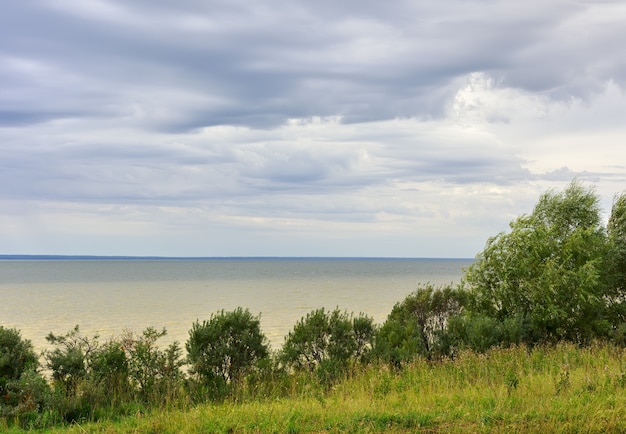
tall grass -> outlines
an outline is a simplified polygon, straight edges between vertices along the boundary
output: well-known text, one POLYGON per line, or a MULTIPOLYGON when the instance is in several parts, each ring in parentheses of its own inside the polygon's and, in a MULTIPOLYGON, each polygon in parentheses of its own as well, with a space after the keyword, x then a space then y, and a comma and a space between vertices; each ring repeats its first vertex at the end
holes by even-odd
MULTIPOLYGON (((225 402, 199 405, 183 409, 173 407, 147 411, 137 408, 137 412, 121 419, 73 425, 48 431, 54 433, 110 433, 289 432, 294 433, 317 432, 573 432, 626 432, 626 370, 625 349, 613 345, 600 343, 584 347, 564 343, 552 346, 493 349, 483 354, 462 351, 455 359, 436 362, 417 360, 397 370, 376 364, 354 368, 347 378, 330 387, 319 382, 314 376, 298 375, 263 379, 265 383, 249 384, 225 402)), ((0 422, 0 431, 21 432, 0 422)))

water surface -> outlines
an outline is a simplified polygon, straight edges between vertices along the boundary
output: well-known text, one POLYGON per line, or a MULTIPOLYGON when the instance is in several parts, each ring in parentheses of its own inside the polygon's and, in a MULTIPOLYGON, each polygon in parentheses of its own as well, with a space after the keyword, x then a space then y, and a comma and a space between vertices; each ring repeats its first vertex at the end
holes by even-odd
POLYGON ((315 308, 341 309, 356 313, 363 312, 373 317, 378 324, 382 323, 394 305, 424 283, 444 284, 459 281, 463 270, 473 261, 465 259, 340 259, 243 258, 239 259, 208 259, 152 260, 130 259, 108 260, 0 260, 0 325, 15 327, 40 350, 46 347, 45 337, 49 332, 64 333, 78 324, 86 334, 98 333, 104 339, 118 336, 126 330, 140 332, 147 327, 167 328, 169 335, 160 342, 164 345, 176 340, 184 344, 193 321, 207 319, 220 309, 231 310, 239 306, 250 309, 253 314, 261 314, 261 327, 274 348, 279 348, 285 336, 299 319, 315 308))

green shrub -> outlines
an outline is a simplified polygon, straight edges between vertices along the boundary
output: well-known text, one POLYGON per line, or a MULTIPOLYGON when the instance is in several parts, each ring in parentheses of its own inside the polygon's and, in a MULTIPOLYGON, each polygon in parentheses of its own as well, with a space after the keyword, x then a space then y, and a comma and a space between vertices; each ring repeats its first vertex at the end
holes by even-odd
POLYGON ((38 371, 39 364, 38 359, 29 340, 22 339, 20 332, 15 329, 11 329, 0 326, 0 417, 13 421, 22 426, 40 426, 40 414, 48 409, 51 403, 51 390, 46 380, 38 371))
POLYGON ((461 313, 464 294, 462 290, 449 286, 437 287, 427 284, 408 296, 401 302, 396 304, 376 336, 374 354, 378 359, 397 367, 419 356, 430 359, 450 354, 451 349, 451 343, 447 334, 447 325, 450 318, 461 313))
POLYGON ((448 327, 448 335, 456 348, 467 349, 483 353, 493 347, 508 347, 529 340, 524 338, 527 326, 523 320, 517 317, 507 318, 501 320, 483 315, 467 315, 451 318, 448 327))
POLYGON ((7 382, 19 380, 23 373, 36 370, 38 366, 38 360, 30 341, 22 339, 20 332, 15 329, 11 329, 0 326, 0 397, 5 395, 7 382))
POLYGON ((136 400, 143 403, 161 405, 171 402, 182 388, 184 379, 181 368, 184 363, 180 346, 176 342, 162 352, 156 345, 156 341, 166 334, 166 330, 157 331, 153 328, 147 328, 138 338, 129 332, 119 341, 111 341, 101 345, 97 335, 91 338, 82 335, 78 325, 74 329, 64 335, 49 334, 46 339, 57 348, 46 352, 47 367, 51 370, 55 392, 53 399, 53 405, 60 417, 69 422, 82 420, 97 419, 99 414, 107 414, 106 408, 114 406, 119 407, 136 400))
POLYGON ((129 363, 125 352, 120 342, 111 341, 99 348, 92 354, 90 362, 91 367, 91 371, 89 379, 94 388, 103 398, 104 403, 108 405, 118 404, 122 402, 134 399, 133 391, 130 381, 130 374, 129 363))
POLYGON ((46 340, 56 348, 45 353, 45 358, 47 362, 47 368, 51 370, 53 379, 56 385, 62 388, 64 393, 68 396, 76 396, 80 382, 87 378, 90 368, 89 363, 89 359, 92 353, 97 350, 99 344, 97 335, 92 338, 89 338, 81 334, 77 324, 73 329, 64 335, 56 335, 51 332, 46 336, 46 340))
MULTIPOLYGON (((184 381, 184 376, 181 369, 184 364, 184 360, 182 356, 182 350, 178 342, 171 343, 165 350, 161 350, 156 344, 157 340, 167 334, 165 327, 159 331, 152 327, 147 327, 139 337, 129 332, 121 339, 121 346, 127 354, 127 363, 130 382, 138 392, 141 399, 145 402, 159 405, 168 404, 178 396, 184 381)), ((110 360, 118 363, 122 363, 121 357, 117 354, 117 350, 111 350, 116 352, 110 355, 110 360)))
POLYGON ((375 338, 378 331, 373 321, 373 318, 361 313, 360 315, 352 318, 352 326, 356 345, 353 357, 356 362, 366 363, 370 360, 375 338))
POLYGON ((93 358, 100 350, 99 336, 88 337, 82 334, 78 325, 64 335, 56 335, 51 332, 45 338, 55 349, 45 352, 46 367, 51 371, 54 389, 52 397, 52 406, 56 414, 63 420, 70 423, 87 420, 93 418, 93 410, 106 402, 109 395, 108 385, 104 384, 99 387, 93 382, 92 362, 93 358))
POLYGON ((38 372, 34 369, 29 368, 20 373, 19 378, 12 378, 4 383, 0 397, 0 416, 14 422, 23 427, 43 427, 40 415, 44 412, 48 411, 51 406, 51 390, 45 378, 38 372))
POLYGON ((372 345, 376 330, 372 319, 364 314, 354 317, 337 309, 330 311, 320 308, 309 313, 298 322, 286 338, 279 356, 282 363, 289 369, 300 370, 315 372, 324 383, 329 382, 346 372, 351 362, 359 362, 367 360, 372 345))
POLYGON ((202 322, 196 321, 192 326, 186 346, 191 371, 198 383, 196 395, 208 395, 214 398, 223 398, 231 388, 241 382, 245 375, 253 371, 261 360, 267 358, 269 354, 269 346, 266 338, 260 330, 260 318, 253 316, 247 309, 238 308, 230 312, 222 311, 216 314, 211 315, 210 319, 202 322))

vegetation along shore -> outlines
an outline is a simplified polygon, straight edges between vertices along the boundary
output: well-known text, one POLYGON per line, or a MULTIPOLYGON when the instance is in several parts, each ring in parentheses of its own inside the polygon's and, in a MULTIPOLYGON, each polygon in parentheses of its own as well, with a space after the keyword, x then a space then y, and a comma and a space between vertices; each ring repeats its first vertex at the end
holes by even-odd
POLYGON ((149 327, 140 334, 128 333, 112 341, 82 334, 78 326, 63 334, 50 333, 46 338, 52 347, 40 356, 20 331, 0 326, 0 432, 39 430, 54 432, 561 432, 626 432, 626 193, 615 197, 608 224, 604 225, 596 192, 574 181, 563 192, 549 191, 542 195, 533 211, 510 222, 510 230, 489 239, 459 285, 423 285, 395 306, 381 326, 365 314, 352 314, 340 309, 315 309, 295 324, 279 350, 272 351, 261 329, 259 317, 244 308, 213 313, 208 319, 192 324, 187 342, 161 348, 157 343, 167 332, 149 327))

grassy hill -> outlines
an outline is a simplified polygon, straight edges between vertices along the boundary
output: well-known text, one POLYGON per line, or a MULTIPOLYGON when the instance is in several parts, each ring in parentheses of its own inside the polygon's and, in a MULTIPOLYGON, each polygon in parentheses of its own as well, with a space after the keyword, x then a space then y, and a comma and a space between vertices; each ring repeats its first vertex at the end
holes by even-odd
MULTIPOLYGON (((362 368, 327 390, 310 378, 308 382, 295 379, 288 397, 264 398, 254 391, 242 391, 237 398, 223 403, 198 405, 181 409, 174 406, 147 413, 138 412, 117 420, 72 425, 47 431, 53 433, 159 433, 264 432, 310 433, 317 432, 573 432, 626 432, 626 351, 618 346, 603 344, 580 347, 569 344, 531 348, 492 349, 484 354, 464 352, 453 360, 438 362, 418 361, 398 371, 373 365, 362 368)), ((0 430, 15 434, 23 431, 0 423, 0 430)))

